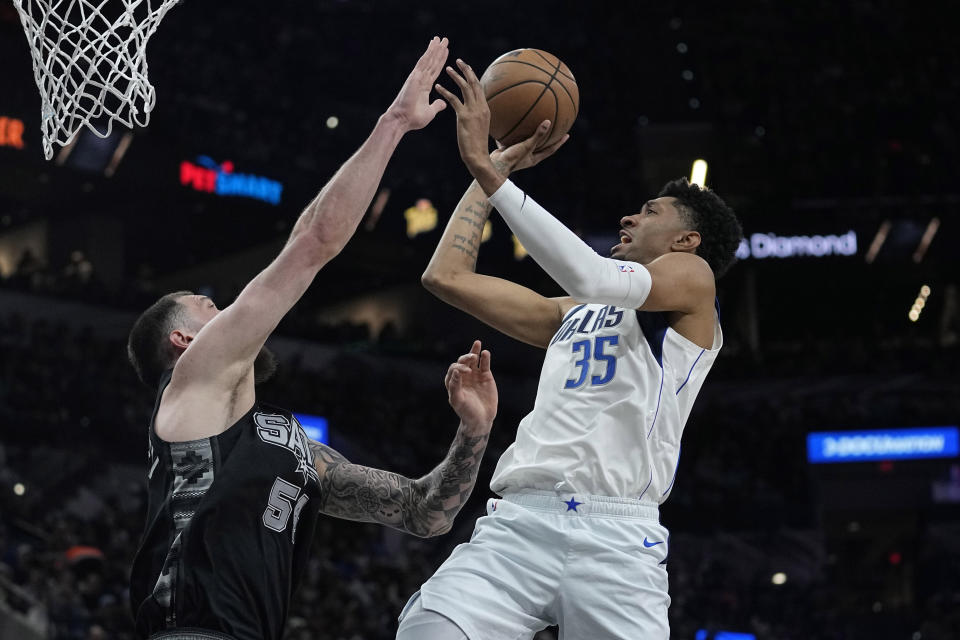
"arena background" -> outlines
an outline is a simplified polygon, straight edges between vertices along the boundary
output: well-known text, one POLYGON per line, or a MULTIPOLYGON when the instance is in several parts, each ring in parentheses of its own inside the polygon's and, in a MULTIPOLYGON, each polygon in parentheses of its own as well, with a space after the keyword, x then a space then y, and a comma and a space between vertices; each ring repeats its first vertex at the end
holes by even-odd
MULTIPOLYGON (((163 292, 185 288, 209 294, 223 307, 278 250, 303 206, 365 137, 431 36, 448 35, 452 52, 480 70, 505 50, 535 46, 559 55, 575 73, 583 99, 571 140, 555 157, 515 179, 596 248, 613 245, 619 219, 701 157, 710 163, 706 182, 739 211, 751 251, 719 284, 725 345, 688 422, 675 490, 661 517, 671 531, 671 637, 679 639, 960 639, 960 461, 948 446, 934 458, 810 464, 806 436, 821 432, 956 426, 960 420, 958 269, 958 51, 953 24, 932 4, 868 0, 852 2, 558 2, 188 1, 171 11, 148 46, 150 75, 159 96, 149 128, 103 141, 86 134, 52 163, 42 160, 37 93, 26 38, 10 0, 0 2, 0 638, 132 638, 125 580, 144 517, 145 431, 153 394, 138 384, 124 357, 124 339, 134 316, 163 292), (282 184, 279 202, 202 191, 196 171, 230 162, 234 171, 282 184), (814 242, 781 239, 836 235, 839 255, 814 242)), ((354 461, 420 476, 441 459, 456 426, 441 383, 446 364, 479 336, 492 351, 502 404, 475 493, 450 534, 426 542, 370 525, 323 519, 289 626, 291 639, 393 639, 396 616, 406 599, 458 543, 466 540, 488 494, 489 474, 533 400, 541 355, 442 305, 419 287, 419 276, 469 176, 457 157, 452 109, 426 129, 406 136, 389 166, 373 208, 343 254, 326 267, 271 341, 283 365, 260 397, 328 420, 330 442, 354 461)), ((496 216, 478 267, 554 295, 560 291, 529 258, 516 259, 509 230, 496 216)))

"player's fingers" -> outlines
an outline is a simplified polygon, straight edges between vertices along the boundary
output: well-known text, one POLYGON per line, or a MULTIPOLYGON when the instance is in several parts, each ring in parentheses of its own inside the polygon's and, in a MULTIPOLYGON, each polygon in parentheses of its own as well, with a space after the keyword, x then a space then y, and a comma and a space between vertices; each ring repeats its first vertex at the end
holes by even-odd
POLYGON ((474 366, 476 362, 480 355, 476 353, 469 353, 463 355, 458 358, 457 363, 466 365, 470 366, 474 366))
POLYGON ((457 59, 456 62, 462 73, 468 85, 471 89, 475 97, 479 98, 482 94, 482 88, 479 81, 472 67, 461 59, 457 59))
POLYGON ((435 35, 430 41, 427 48, 418 60, 414 68, 416 70, 427 68, 435 57, 437 50, 438 39, 435 35))
POLYGON ((445 387, 449 388, 450 386, 453 374, 453 364, 448 369, 444 377, 444 383, 445 387))
POLYGON ((468 90, 468 86, 465 79, 450 66, 448 65, 445 69, 447 73, 459 87, 464 97, 464 102, 466 102, 469 97, 472 97, 468 90))
POLYGON ((429 51, 429 58, 426 65, 426 71, 430 74, 431 78, 436 78, 443 66, 449 54, 448 41, 445 37, 441 39, 435 38, 431 43, 432 51, 429 51))
POLYGON ((548 146, 543 148, 538 151, 534 152, 533 157, 534 162, 537 163, 556 152, 559 148, 565 144, 570 137, 569 134, 565 134, 560 140, 548 146))
POLYGON ((463 104, 457 96, 438 83, 434 87, 437 92, 453 107, 455 111, 459 114, 463 106, 463 104))
POLYGON ((479 368, 481 372, 489 372, 491 368, 490 366, 491 362, 491 352, 488 350, 483 350, 480 355, 479 368))
POLYGON ((466 84, 462 89, 466 98, 469 91, 469 97, 482 107, 486 107, 486 98, 482 87, 471 66, 460 59, 457 59, 456 63, 461 70, 466 84))
POLYGON ((470 353, 476 354, 480 353, 482 348, 481 341, 479 340, 475 340, 471 348, 470 353))
POLYGON ((551 121, 545 119, 538 127, 533 136, 536 139, 542 139, 546 137, 549 132, 551 128, 551 121))
POLYGON ((472 66, 461 60, 457 60, 465 78, 474 91, 478 96, 478 97, 483 95, 482 87, 479 79, 473 69, 472 66))
POLYGON ((445 385, 451 392, 457 390, 463 385, 464 377, 470 375, 470 368, 463 365, 454 365, 450 370, 445 380, 445 385))
POLYGON ((550 121, 545 119, 537 128, 531 136, 516 144, 521 148, 523 156, 531 152, 537 148, 550 130, 550 121))
POLYGON ((433 115, 435 115, 446 108, 447 104, 444 100, 438 99, 430 104, 430 108, 433 115))
POLYGON ((445 378, 445 385, 449 387, 449 386, 454 380, 461 381, 463 375, 469 375, 471 371, 471 367, 460 363, 452 363, 448 368, 445 378))
POLYGON ((446 68, 447 74, 451 77, 461 90, 462 97, 461 99, 464 104, 469 104, 477 102, 476 93, 467 82, 462 75, 461 75, 449 65, 446 68))

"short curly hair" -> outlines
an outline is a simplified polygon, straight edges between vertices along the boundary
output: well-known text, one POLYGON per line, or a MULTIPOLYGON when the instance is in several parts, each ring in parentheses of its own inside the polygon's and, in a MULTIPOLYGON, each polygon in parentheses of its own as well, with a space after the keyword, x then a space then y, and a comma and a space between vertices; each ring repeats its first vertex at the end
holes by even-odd
POLYGON ((706 261, 714 272, 715 278, 720 278, 735 262, 735 255, 743 236, 741 225, 734 212, 718 195, 709 189, 695 184, 690 184, 685 177, 668 182, 661 190, 657 197, 672 197, 676 199, 676 205, 685 222, 701 235, 701 242, 695 252, 706 261))

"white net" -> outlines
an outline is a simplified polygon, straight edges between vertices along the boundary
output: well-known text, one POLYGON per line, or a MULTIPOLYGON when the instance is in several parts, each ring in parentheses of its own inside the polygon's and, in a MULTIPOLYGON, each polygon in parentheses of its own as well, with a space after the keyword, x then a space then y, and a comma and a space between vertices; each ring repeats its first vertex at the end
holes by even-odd
POLYGON ((130 128, 147 125, 155 100, 154 88, 148 80, 146 44, 169 9, 181 0, 14 0, 30 45, 35 79, 42 98, 43 153, 48 160, 53 157, 53 145, 68 146, 84 125, 100 137, 110 136, 114 120, 130 128))

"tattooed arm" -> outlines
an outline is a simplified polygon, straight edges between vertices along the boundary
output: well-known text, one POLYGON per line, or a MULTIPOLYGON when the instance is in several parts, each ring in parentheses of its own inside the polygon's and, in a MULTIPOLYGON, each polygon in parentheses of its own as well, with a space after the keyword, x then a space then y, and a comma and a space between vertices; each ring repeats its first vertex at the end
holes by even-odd
POLYGON ((449 531, 456 516, 472 492, 496 412, 498 396, 496 386, 490 368, 490 352, 481 350, 480 342, 475 340, 472 350, 449 367, 445 381, 450 403, 462 421, 446 458, 427 475, 415 480, 388 471, 352 464, 332 448, 316 442, 310 444, 321 483, 321 511, 329 515, 352 520, 380 523, 422 537, 435 536, 449 531))
POLYGON ((429 537, 445 533, 450 530, 454 519, 472 491, 489 434, 469 436, 462 422, 445 460, 428 474, 415 480, 388 471, 352 464, 336 451, 320 443, 312 442, 311 447, 321 479, 321 511, 329 515, 351 520, 380 523, 420 537, 429 537))
MULTIPOLYGON (((430 292, 449 304, 473 316, 505 334, 532 345, 545 348, 560 326, 563 316, 575 304, 571 298, 547 298, 527 288, 504 279, 475 273, 482 232, 491 211, 491 206, 479 185, 474 181, 461 199, 449 221, 421 281, 430 292)), ((497 151, 493 161, 497 163, 497 151)))
POLYGON ((456 66, 469 78, 469 82, 448 66, 447 73, 460 88, 463 99, 437 84, 435 89, 456 112, 458 143, 461 155, 471 172, 481 183, 473 182, 459 203, 421 280, 427 289, 443 300, 504 333, 529 344, 545 348, 560 326, 565 313, 576 303, 570 298, 548 299, 526 288, 502 279, 476 274, 475 267, 483 228, 492 209, 484 193, 494 193, 511 172, 534 166, 557 151, 570 136, 565 136, 550 146, 541 146, 549 131, 549 121, 542 122, 534 135, 519 143, 495 151, 487 157, 489 122, 489 110, 472 69, 459 59, 456 66))

